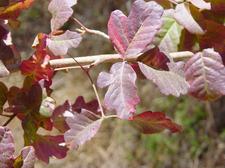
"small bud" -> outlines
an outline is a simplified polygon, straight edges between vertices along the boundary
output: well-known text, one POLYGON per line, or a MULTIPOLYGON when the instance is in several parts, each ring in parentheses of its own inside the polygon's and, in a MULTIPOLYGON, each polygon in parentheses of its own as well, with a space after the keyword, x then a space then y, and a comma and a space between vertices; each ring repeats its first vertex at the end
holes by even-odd
POLYGON ((46 117, 51 117, 54 110, 56 106, 56 103, 54 99, 50 97, 45 97, 47 98, 43 99, 40 109, 39 113, 43 116, 46 117))

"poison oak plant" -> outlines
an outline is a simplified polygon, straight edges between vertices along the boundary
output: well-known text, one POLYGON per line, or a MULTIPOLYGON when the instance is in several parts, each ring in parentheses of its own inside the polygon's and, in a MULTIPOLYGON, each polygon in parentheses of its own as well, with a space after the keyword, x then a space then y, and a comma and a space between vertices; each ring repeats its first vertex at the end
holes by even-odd
POLYGON ((167 96, 172 95, 177 97, 188 94, 202 101, 214 101, 225 94, 225 69, 224 65, 225 59, 225 0, 158 0, 146 2, 142 0, 134 1, 128 15, 119 10, 112 11, 108 23, 108 35, 102 32, 85 27, 75 16, 72 7, 80 4, 75 0, 51 0, 48 9, 52 16, 50 24, 51 30, 50 34, 39 33, 32 44, 34 51, 30 58, 22 61, 11 39, 10 27, 16 28, 21 24, 17 18, 22 12, 33 4, 34 0, 1 0, 0 5, 0 77, 4 77, 15 71, 21 71, 25 78, 22 88, 13 86, 8 89, 4 83, 0 82, 0 115, 10 118, 0 127, 0 168, 7 168, 30 168, 34 166, 35 158, 48 163, 51 156, 61 159, 65 157, 69 149, 76 149, 95 136, 101 126, 102 122, 110 118, 118 118, 134 124, 143 134, 159 133, 166 129, 174 133, 182 130, 181 126, 175 123, 162 112, 153 112, 149 109, 137 115, 136 106, 141 102, 137 91, 136 80, 148 80, 156 85, 161 92, 167 96), (67 70, 72 68, 81 68, 88 78, 97 99, 87 103, 82 96, 78 97, 74 103, 67 101, 61 105, 56 105, 50 94, 55 90, 51 90, 52 78, 60 70, 67 70), (107 39, 114 47, 116 53, 108 54, 73 57, 68 54, 69 49, 78 47, 85 34, 95 34, 107 39), (12 133, 7 126, 15 117, 20 118, 24 134, 24 147, 19 156, 14 156, 14 145, 12 133), (93 67, 106 62, 114 62, 109 72, 101 71, 96 82, 88 73, 93 67), (41 127, 50 131, 54 128, 59 130, 60 134, 55 136, 45 135, 38 135, 37 130, 41 127), (60 29, 69 19, 81 27, 74 31, 68 30, 64 31, 60 29), (97 88, 107 88, 103 103, 99 96, 97 88))

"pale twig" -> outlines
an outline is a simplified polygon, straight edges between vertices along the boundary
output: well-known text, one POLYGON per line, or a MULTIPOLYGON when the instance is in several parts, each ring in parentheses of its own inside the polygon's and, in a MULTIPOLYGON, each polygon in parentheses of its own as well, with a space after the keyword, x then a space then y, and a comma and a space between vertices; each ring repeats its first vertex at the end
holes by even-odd
MULTIPOLYGON (((92 66, 96 66, 100 64, 100 63, 104 63, 108 62, 113 63, 121 61, 123 61, 123 60, 119 54, 101 54, 103 55, 98 55, 86 56, 76 57, 77 62, 83 66, 83 67, 88 68, 92 66)), ((73 68, 78 68, 79 66, 74 60, 73 58, 62 58, 64 59, 60 59, 50 60, 49 62, 50 66, 56 70, 63 70, 73 68)), ((192 52, 186 51, 181 51, 183 52, 178 52, 170 53, 169 56, 171 57, 176 61, 184 60, 193 56, 194 55, 192 52)), ((125 61, 131 62, 135 62, 141 54, 133 56, 129 56, 128 58, 125 58, 125 61)))
POLYGON ((78 31, 82 33, 86 32, 91 34, 95 34, 105 38, 105 39, 109 40, 109 36, 105 33, 101 31, 97 30, 90 29, 85 26, 77 19, 73 17, 72 20, 79 24, 80 25, 82 29, 77 29, 78 31))
POLYGON ((105 119, 114 118, 118 118, 118 116, 116 115, 108 115, 104 117, 105 119))
POLYGON ((177 5, 178 3, 176 1, 172 0, 167 0, 173 4, 177 5))

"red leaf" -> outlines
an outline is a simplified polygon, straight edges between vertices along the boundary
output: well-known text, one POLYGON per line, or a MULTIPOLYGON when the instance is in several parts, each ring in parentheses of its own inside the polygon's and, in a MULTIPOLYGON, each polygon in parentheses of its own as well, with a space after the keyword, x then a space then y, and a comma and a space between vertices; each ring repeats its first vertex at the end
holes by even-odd
POLYGON ((60 136, 44 136, 38 135, 38 136, 33 144, 32 144, 35 149, 36 154, 38 159, 43 161, 47 163, 49 163, 49 158, 53 156, 54 156, 59 159, 61 159, 65 157, 67 153, 68 149, 66 147, 59 145, 62 143, 64 143, 64 139, 63 136, 59 135, 60 136))
POLYGON ((46 43, 47 35, 41 33, 39 34, 38 35, 38 44, 33 48, 36 48, 34 55, 27 60, 23 61, 20 66, 21 71, 23 75, 29 76, 33 77, 34 81, 39 81, 43 79, 49 82, 51 82, 52 76, 53 78, 54 70, 48 64, 49 60, 52 59, 57 58, 49 53, 48 54, 46 43))
POLYGON ((155 35, 160 28, 162 24, 161 17, 163 13, 163 8, 155 2, 146 2, 143 0, 136 0, 133 4, 130 13, 128 17, 124 15, 121 11, 117 10, 112 12, 108 24, 108 33, 111 40, 113 44, 116 49, 123 57, 127 57, 132 56, 138 54, 144 50, 152 41, 155 35))
POLYGON ((140 130, 142 132, 145 134, 159 133, 166 129, 170 130, 173 133, 178 132, 182 130, 181 126, 171 121, 164 113, 160 112, 154 112, 148 111, 137 115, 130 119, 140 130))

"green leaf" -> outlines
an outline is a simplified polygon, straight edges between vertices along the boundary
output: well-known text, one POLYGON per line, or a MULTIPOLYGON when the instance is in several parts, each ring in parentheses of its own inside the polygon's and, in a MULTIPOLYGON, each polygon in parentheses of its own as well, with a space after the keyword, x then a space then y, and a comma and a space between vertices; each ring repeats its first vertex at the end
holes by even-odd
POLYGON ((163 25, 159 32, 158 32, 154 41, 155 44, 159 47, 160 51, 167 53, 174 52, 176 52, 178 49, 178 45, 180 42, 181 32, 183 28, 172 18, 166 16, 164 17, 163 18, 163 25))

